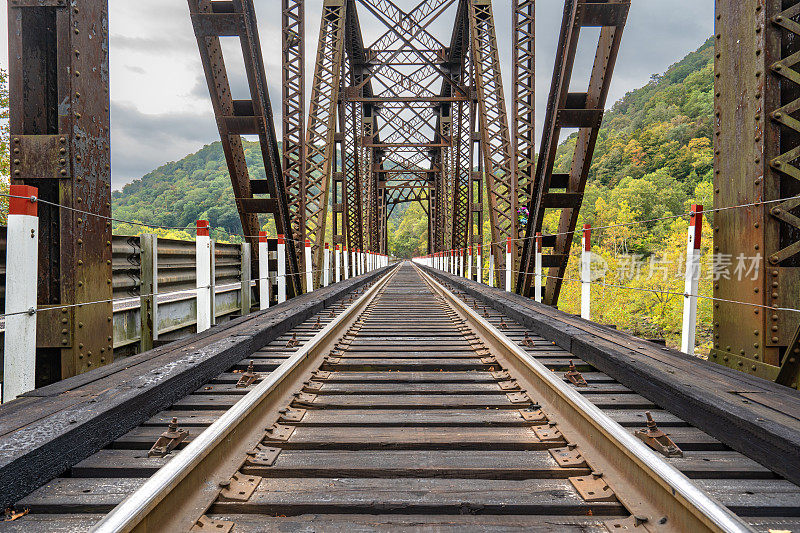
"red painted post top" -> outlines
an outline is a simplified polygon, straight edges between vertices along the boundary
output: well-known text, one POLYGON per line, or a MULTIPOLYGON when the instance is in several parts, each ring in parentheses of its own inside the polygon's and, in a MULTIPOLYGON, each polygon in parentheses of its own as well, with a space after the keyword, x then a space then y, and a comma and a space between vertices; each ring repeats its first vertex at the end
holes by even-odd
POLYGON ((591 225, 587 224, 584 224, 583 229, 583 239, 584 251, 591 251, 591 225))
POLYGON ((329 244, 326 242, 324 245, 324 249, 327 249, 325 250, 329 249, 329 244))
POLYGON ((33 186, 25 185, 10 185, 9 193, 12 197, 9 200, 9 215, 21 215, 38 216, 38 188, 33 186), (21 197, 25 198, 16 198, 12 196, 21 197))
POLYGON ((267 233, 263 231, 260 231, 259 234, 259 242, 268 242, 267 233))
POLYGON ((692 214, 690 220, 690 227, 694 228, 694 249, 700 249, 701 245, 702 229, 703 205, 693 204, 691 208, 692 214))
POLYGON ((210 236, 210 231, 209 222, 206 220, 197 220, 196 223, 197 232, 197 236, 210 236))
POLYGON ((311 245, 310 241, 311 240, 307 239, 305 241, 305 247, 310 247, 311 245))
POLYGON ((335 250, 338 250, 336 251, 340 250, 340 248, 339 244, 335 244, 335 250))
POLYGON ((468 254, 471 255, 472 255, 472 246, 470 246, 472 245, 468 246, 468 254))
POLYGON ((506 252, 510 252, 513 245, 513 239, 512 237, 508 237, 507 239, 507 243, 506 252))
POLYGON ((285 237, 282 233, 277 236, 277 240, 278 244, 285 244, 285 237))
POLYGON ((542 249, 542 236, 541 232, 537 232, 536 235, 535 239, 536 245, 536 251, 541 253, 542 249))

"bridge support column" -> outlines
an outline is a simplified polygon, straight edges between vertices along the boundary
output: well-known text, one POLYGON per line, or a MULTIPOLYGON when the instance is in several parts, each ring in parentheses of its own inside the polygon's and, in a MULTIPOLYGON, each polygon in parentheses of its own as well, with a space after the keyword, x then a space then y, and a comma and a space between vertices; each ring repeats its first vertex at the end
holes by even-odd
POLYGON ((584 223, 582 241, 581 270, 581 317, 588 320, 591 320, 591 226, 584 223))
POLYGON ((154 342, 158 337, 158 319, 157 315, 158 307, 157 299, 158 287, 158 236, 153 234, 144 234, 139 236, 140 254, 140 334, 139 351, 144 352, 154 348, 154 342))
POLYGON ((259 235, 258 266, 259 265, 258 273, 259 301, 259 308, 262 310, 268 309, 270 304, 270 283, 269 274, 268 241, 266 232, 261 231, 259 235))
POLYGON ((703 206, 697 205, 692 205, 692 213, 688 230, 684 296, 682 333, 681 342, 681 351, 693 356, 695 348, 695 339, 699 280, 701 267, 700 263, 701 253, 702 218, 703 206))
POLYGON ((37 280, 39 235, 38 228, 39 220, 37 206, 38 188, 25 185, 10 185, 10 194, 19 198, 9 198, 9 210, 7 226, 6 289, 4 352, 4 373, 2 401, 6 402, 14 399, 18 396, 35 388, 37 317, 37 280))
POLYGON ((197 229, 196 244, 196 315, 197 319, 196 330, 199 333, 204 331, 210 328, 212 324, 212 299, 211 295, 212 285, 211 260, 212 255, 209 226, 209 222, 204 220, 198 220, 196 225, 197 229))

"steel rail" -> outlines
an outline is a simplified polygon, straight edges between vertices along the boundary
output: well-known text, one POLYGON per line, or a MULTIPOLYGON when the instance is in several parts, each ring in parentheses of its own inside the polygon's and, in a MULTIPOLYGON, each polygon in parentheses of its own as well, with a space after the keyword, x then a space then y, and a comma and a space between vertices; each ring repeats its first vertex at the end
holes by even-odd
POLYGON ((141 487, 122 501, 90 530, 95 533, 104 533, 138 531, 188 531, 203 514, 219 493, 219 483, 230 480, 247 457, 246 452, 253 449, 263 438, 265 428, 276 422, 279 416, 278 409, 289 403, 292 393, 300 388, 300 384, 318 365, 312 364, 327 353, 396 272, 396 267, 389 271, 369 289, 264 379, 145 482, 141 487))
POLYGON ((622 488, 631 498, 620 497, 620 501, 628 507, 637 518, 646 518, 648 529, 652 526, 658 530, 744 532, 754 531, 732 512, 698 487, 682 473, 664 460, 601 410, 563 382, 560 378, 476 312, 419 266, 415 265, 424 279, 484 338, 495 356, 503 355, 515 368, 533 387, 540 396, 540 403, 549 404, 560 416, 556 417, 563 434, 567 427, 564 418, 586 439, 588 446, 604 455, 606 466, 623 473, 628 487, 611 486, 619 497, 622 488), (640 516, 639 510, 649 511, 654 514, 640 516))

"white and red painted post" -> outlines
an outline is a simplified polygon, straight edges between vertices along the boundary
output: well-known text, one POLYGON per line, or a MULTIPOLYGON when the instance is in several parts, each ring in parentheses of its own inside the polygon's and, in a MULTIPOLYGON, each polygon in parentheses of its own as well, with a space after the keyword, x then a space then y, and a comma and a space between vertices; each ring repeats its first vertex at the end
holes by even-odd
POLYGON ((688 230, 684 296, 682 332, 681 343, 681 351, 688 354, 693 355, 695 350, 695 339, 699 282, 701 267, 701 246, 702 228, 703 206, 694 204, 691 209, 692 213, 688 230))
POLYGON ((489 250, 489 277, 488 284, 491 288, 495 286, 495 270, 494 255, 491 250, 492 246, 490 243, 489 250))
POLYGON ((11 185, 7 223, 6 277, 4 355, 4 369, 2 401, 7 402, 35 388, 36 348, 38 261, 38 188, 25 185, 11 185))
POLYGON ((197 230, 196 237, 196 329, 198 333, 206 330, 210 328, 212 323, 211 272, 211 252, 210 231, 209 222, 204 220, 197 220, 196 225, 197 230))
POLYGON ((585 319, 589 320, 591 316, 591 226, 585 223, 583 227, 582 242, 581 269, 581 317, 585 319))
POLYGON ((462 277, 466 276, 465 275, 465 249, 459 249, 459 271, 458 275, 462 277))
POLYGON ((472 267, 473 261, 473 256, 472 245, 468 246, 467 261, 467 273, 466 277, 471 280, 473 279, 473 271, 472 267))
POLYGON ((324 245, 324 255, 323 264, 324 262, 323 271, 323 287, 327 287, 330 283, 330 253, 329 244, 326 242, 324 245))
POLYGON ((343 279, 345 280, 349 279, 349 261, 350 253, 345 245, 343 248, 343 279))
POLYGON ((334 278, 336 283, 338 283, 342 280, 341 273, 341 252, 339 244, 335 244, 334 263, 334 278))
POLYGON ((314 288, 313 283, 313 268, 312 261, 311 244, 309 239, 305 239, 304 255, 305 273, 305 277, 306 293, 313 292, 314 288))
POLYGON ((286 251, 285 236, 279 233, 277 240, 277 286, 278 292, 277 299, 279 304, 285 302, 287 298, 286 261, 286 251))
POLYGON ((542 285, 543 281, 542 276, 542 236, 541 232, 537 232, 535 238, 535 254, 534 277, 534 296, 536 302, 542 302, 542 285))
POLYGON ((477 283, 483 283, 482 270, 483 265, 482 260, 482 244, 477 244, 477 256, 476 267, 477 283))
POLYGON ((513 269, 512 256, 512 246, 514 246, 513 239, 509 236, 506 243, 505 264, 505 290, 511 293, 512 289, 512 273, 513 269))
POLYGON ((261 310, 268 309, 270 304, 270 289, 268 240, 266 232, 261 231, 259 234, 258 262, 259 266, 258 278, 259 296, 259 305, 261 310))

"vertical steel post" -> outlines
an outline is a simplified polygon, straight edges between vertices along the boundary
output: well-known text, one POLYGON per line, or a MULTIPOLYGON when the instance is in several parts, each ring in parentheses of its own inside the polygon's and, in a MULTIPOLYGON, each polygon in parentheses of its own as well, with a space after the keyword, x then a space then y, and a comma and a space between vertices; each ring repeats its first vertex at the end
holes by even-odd
POLYGON ((335 243, 334 268, 335 282, 338 283, 342 280, 341 255, 340 245, 335 243))
POLYGON ((688 230, 684 296, 681 344, 681 351, 693 356, 695 348, 695 339, 699 282, 701 266, 700 262, 701 254, 702 218, 703 206, 694 204, 692 208, 692 213, 688 230))
POLYGON ((343 279, 346 280, 350 278, 349 271, 349 260, 350 254, 346 246, 343 246, 343 279))
POLYGON ((249 314, 252 308, 252 267, 253 269, 252 260, 251 247, 249 242, 245 242, 241 244, 240 260, 241 288, 241 312, 242 316, 249 314))
POLYGON ((583 227, 582 240, 581 269, 581 317, 588 320, 591 320, 591 226, 585 223, 583 227))
POLYGON ((324 246, 324 254, 323 277, 323 287, 327 287, 330 283, 330 253, 329 244, 326 242, 324 246))
POLYGON ((144 352, 154 347, 154 342, 158 337, 157 299, 158 287, 158 236, 153 234, 143 234, 139 236, 140 246, 140 336, 139 351, 144 352))
POLYGON ((305 278, 305 287, 306 293, 313 292, 314 288, 313 278, 314 270, 311 258, 312 258, 311 243, 309 239, 305 239, 304 256, 305 278))
POLYGON ((535 238, 535 255, 534 278, 534 296, 536 302, 542 302, 542 290, 543 286, 542 271, 542 252, 543 254, 542 245, 542 236, 541 232, 537 232, 535 238))
POLYGON ((472 266, 473 262, 473 256, 472 245, 468 246, 467 267, 467 278, 471 280, 473 279, 473 270, 472 266))
POLYGON ((258 274, 259 300, 259 308, 262 310, 268 309, 270 305, 270 288, 271 282, 269 274, 269 261, 268 240, 266 232, 260 231, 259 234, 258 274))
POLYGON ((512 254, 512 248, 514 245, 514 240, 510 237, 506 241, 505 274, 505 290, 511 292, 513 291, 512 286, 512 280, 513 262, 511 258, 512 254))
POLYGON ((5 306, 4 364, 2 401, 7 402, 26 392, 33 390, 36 386, 37 287, 38 252, 39 236, 38 223, 38 191, 36 187, 24 185, 11 185, 10 190, 9 207, 7 223, 5 306))
POLYGON ((483 283, 482 270, 483 265, 482 262, 482 245, 478 243, 477 248, 477 258, 476 265, 477 283, 483 283))
POLYGON ((279 233, 277 241, 277 286, 278 294, 277 301, 279 304, 286 301, 287 298, 286 261, 287 263, 285 236, 279 233))
POLYGON ((212 277, 211 268, 211 259, 212 255, 209 226, 209 221, 198 220, 196 224, 197 230, 196 243, 196 331, 200 333, 210 328, 212 324, 211 309, 212 302, 211 297, 211 281, 212 277))
POLYGON ((495 287, 495 255, 492 250, 499 247, 499 245, 490 244, 489 263, 489 274, 488 285, 491 287, 495 287))

